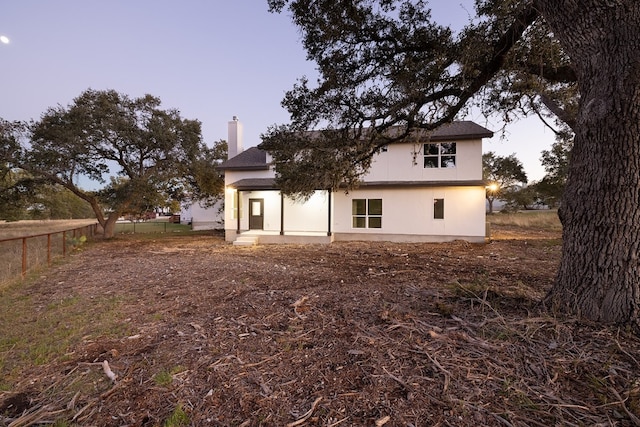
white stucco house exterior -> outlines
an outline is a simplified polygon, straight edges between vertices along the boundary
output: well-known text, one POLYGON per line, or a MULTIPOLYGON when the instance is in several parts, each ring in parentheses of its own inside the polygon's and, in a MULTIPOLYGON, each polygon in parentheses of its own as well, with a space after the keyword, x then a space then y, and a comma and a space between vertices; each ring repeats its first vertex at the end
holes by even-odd
POLYGON ((485 184, 482 179, 482 139, 493 137, 493 132, 473 122, 461 121, 446 125, 431 133, 428 139, 390 144, 374 157, 370 171, 363 178, 359 187, 348 192, 319 190, 306 202, 298 203, 281 194, 275 183, 275 172, 268 153, 256 147, 242 150, 242 124, 235 118, 229 124, 229 159, 220 166, 225 175, 225 208, 224 217, 225 239, 236 244, 273 243, 325 243, 350 240, 409 242, 442 242, 460 239, 475 242, 485 242, 485 184))
POLYGON ((190 224, 193 231, 212 230, 222 230, 224 227, 224 222, 223 201, 217 201, 213 206, 209 206, 198 201, 186 203, 182 206, 180 214, 180 224, 190 224))

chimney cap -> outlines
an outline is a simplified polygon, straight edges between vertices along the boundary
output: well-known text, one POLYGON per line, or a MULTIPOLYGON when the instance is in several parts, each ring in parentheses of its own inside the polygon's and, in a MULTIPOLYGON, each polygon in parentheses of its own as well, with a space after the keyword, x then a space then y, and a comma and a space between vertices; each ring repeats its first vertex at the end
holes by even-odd
POLYGON ((237 116, 234 115, 232 119, 234 120, 232 121, 238 121, 239 120, 237 116))

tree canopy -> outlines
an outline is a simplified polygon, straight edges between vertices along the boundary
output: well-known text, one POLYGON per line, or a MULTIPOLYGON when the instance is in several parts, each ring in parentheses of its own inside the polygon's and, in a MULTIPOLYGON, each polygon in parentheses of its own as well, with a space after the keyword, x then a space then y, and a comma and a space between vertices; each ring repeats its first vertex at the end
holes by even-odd
POLYGON ((318 187, 337 182, 353 184, 369 166, 371 158, 382 145, 405 138, 417 130, 430 131, 456 118, 474 103, 489 112, 498 110, 508 118, 512 115, 535 113, 547 118, 553 110, 572 123, 575 107, 576 77, 568 59, 552 36, 531 1, 481 1, 477 3, 478 17, 458 33, 433 21, 426 1, 350 1, 306 0, 290 1, 272 0, 268 2, 274 11, 289 10, 302 33, 303 43, 309 58, 317 63, 320 77, 314 88, 304 76, 286 95, 282 103, 292 116, 290 124, 272 127, 264 136, 262 147, 271 152, 278 167, 280 184, 286 192, 300 192, 301 183, 293 178, 315 163, 314 180, 308 180, 307 187, 318 187), (331 130, 320 139, 296 138, 292 136, 316 128, 331 130), (390 135, 389 129, 398 125, 404 130, 390 135))
POLYGON ((640 67, 637 53, 640 46, 640 3, 635 0, 583 0, 475 0, 475 15, 459 33, 432 20, 427 0, 267 0, 272 11, 288 11, 301 32, 308 58, 318 63, 319 79, 314 85, 303 77, 286 95, 282 103, 292 115, 290 124, 274 127, 265 134, 262 147, 270 151, 277 166, 286 165, 277 176, 284 192, 297 192, 305 189, 291 185, 293 175, 304 176, 304 169, 318 153, 319 159, 339 158, 337 162, 324 161, 304 187, 312 187, 314 181, 324 186, 338 180, 355 183, 378 149, 395 138, 402 139, 417 129, 430 131, 461 116, 473 104, 510 119, 518 115, 535 114, 550 124, 561 122, 576 135, 560 215, 563 225, 563 253, 557 279, 546 301, 555 308, 596 321, 640 325, 640 253, 634 236, 640 235, 640 218, 637 207, 640 202, 640 67), (287 136, 319 128, 331 129, 320 145, 314 140, 287 136), (404 130, 389 138, 387 130, 395 125, 404 130))
POLYGON ((527 177, 522 164, 514 154, 507 156, 499 156, 492 152, 487 152, 482 156, 483 168, 483 178, 488 186, 486 196, 489 203, 489 213, 493 213, 493 204, 496 199, 503 198, 508 192, 517 190, 515 187, 519 184, 527 184, 527 177))
POLYGON ((565 189, 566 183, 568 177, 570 153, 573 145, 573 135, 561 133, 557 136, 556 140, 552 145, 549 150, 543 150, 541 154, 541 162, 546 172, 545 176, 539 181, 534 186, 539 198, 546 204, 551 207, 558 207, 565 189))
POLYGON ((90 204, 107 237, 112 236, 116 220, 124 213, 160 206, 164 201, 183 198, 187 195, 195 199, 214 197, 222 192, 223 180, 213 167, 221 155, 220 146, 210 149, 202 142, 200 121, 182 118, 176 109, 162 110, 159 99, 150 95, 132 98, 112 90, 98 91, 89 89, 76 98, 70 106, 50 107, 38 121, 25 125, 6 126, 1 146, 2 160, 8 168, 22 170, 31 177, 62 186, 90 204), (104 185, 101 190, 89 191, 79 185, 80 178, 104 185))

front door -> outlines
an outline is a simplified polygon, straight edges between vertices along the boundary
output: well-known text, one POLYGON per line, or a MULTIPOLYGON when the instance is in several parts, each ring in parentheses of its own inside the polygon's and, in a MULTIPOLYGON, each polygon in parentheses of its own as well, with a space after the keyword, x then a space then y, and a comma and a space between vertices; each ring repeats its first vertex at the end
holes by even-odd
POLYGON ((264 199, 249 199, 249 230, 264 230, 264 199))

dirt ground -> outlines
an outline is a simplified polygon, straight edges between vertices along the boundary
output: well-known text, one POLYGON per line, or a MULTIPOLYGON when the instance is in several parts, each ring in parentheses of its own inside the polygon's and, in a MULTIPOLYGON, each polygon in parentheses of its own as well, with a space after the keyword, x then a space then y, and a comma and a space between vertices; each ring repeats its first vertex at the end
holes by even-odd
MULTIPOLYGON (((115 309, 108 312, 122 328, 100 336, 90 331, 64 356, 49 363, 26 370, 10 392, 0 393, 0 425, 22 426, 44 424, 95 426, 562 426, 640 426, 640 339, 617 329, 600 327, 554 316, 539 303, 552 282, 560 255, 560 235, 549 232, 528 232, 504 227, 494 229, 490 244, 449 243, 443 244, 335 243, 330 245, 233 247, 217 236, 176 237, 158 240, 123 238, 94 244, 48 272, 27 289, 39 307, 70 298, 87 302, 108 296, 115 309)), ((96 309, 95 322, 100 323, 106 315, 96 309)))

